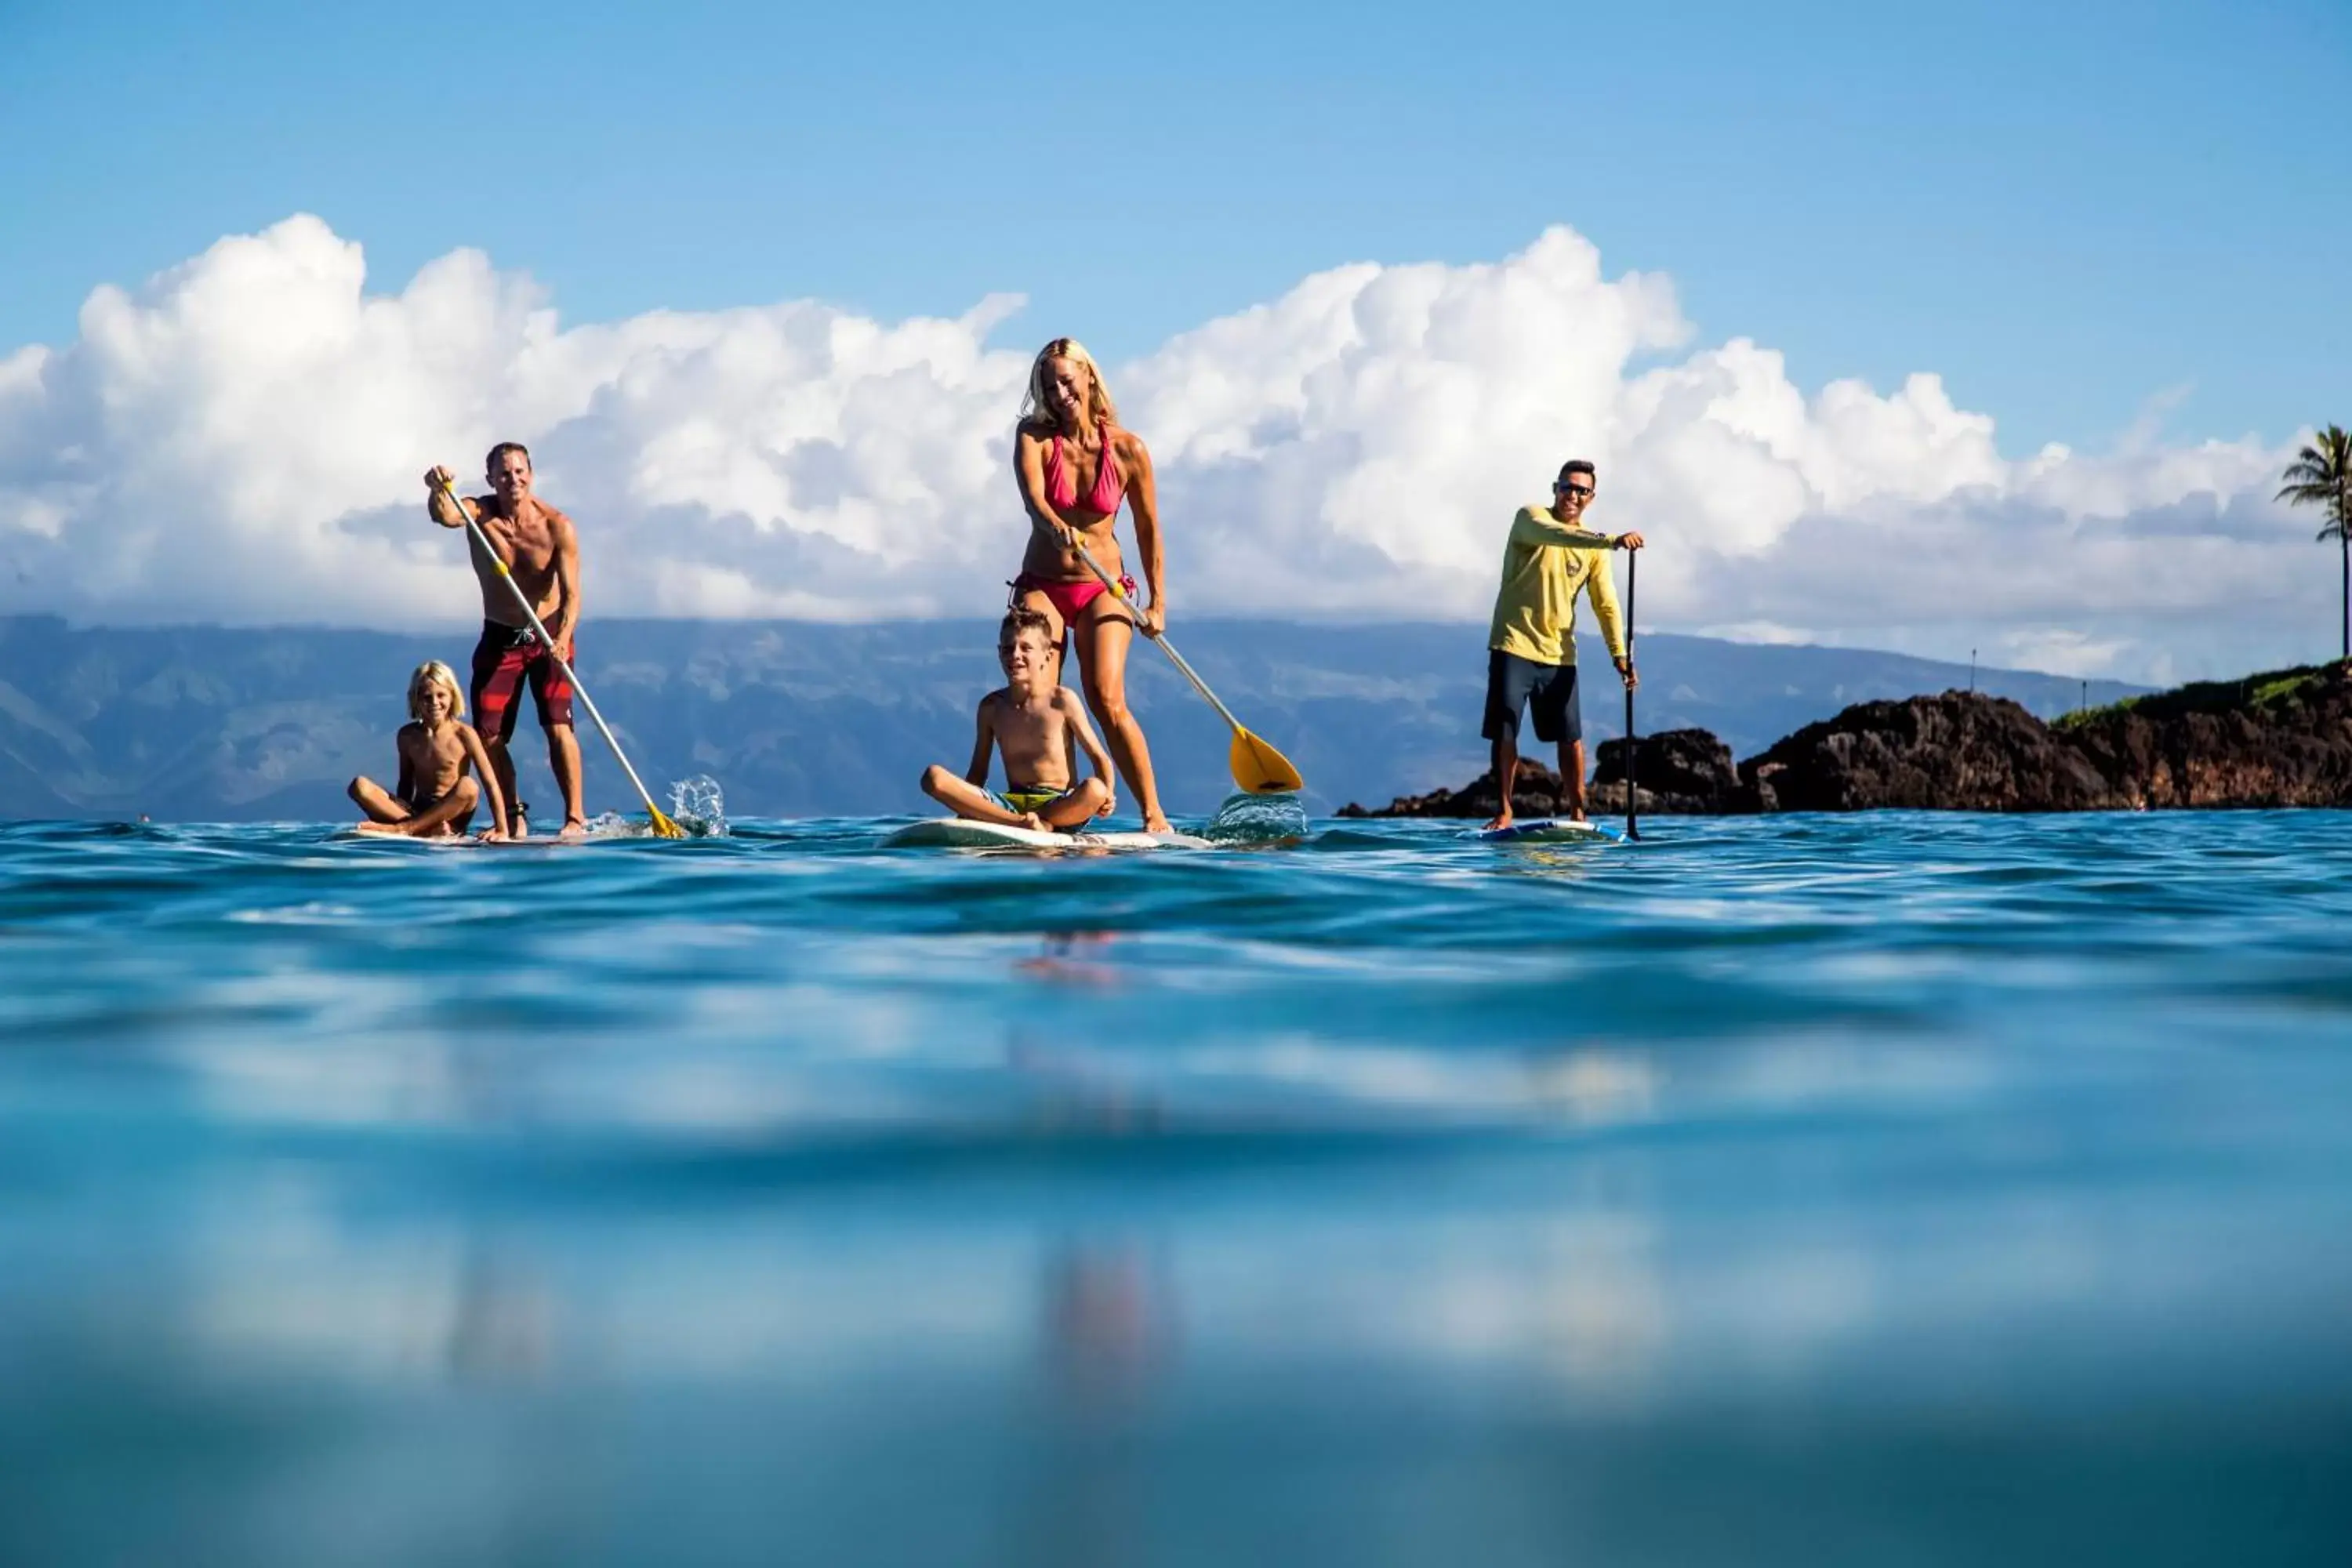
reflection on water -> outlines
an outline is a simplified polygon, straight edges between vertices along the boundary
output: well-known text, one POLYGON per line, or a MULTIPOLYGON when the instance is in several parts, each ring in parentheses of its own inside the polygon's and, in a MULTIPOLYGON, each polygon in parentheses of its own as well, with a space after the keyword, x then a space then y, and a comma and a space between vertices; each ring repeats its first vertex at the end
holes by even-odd
POLYGON ((449 1375, 457 1381, 527 1383, 536 1381, 550 1369, 552 1302, 544 1287, 530 1272, 520 1249, 504 1250, 486 1237, 469 1237, 460 1263, 454 1310, 449 1316, 443 1360, 449 1375))
POLYGON ((733 837, 517 856, 330 845, 312 829, 0 828, 0 1562, 2331 1562, 2352 1533, 2352 963, 2340 941, 2352 884, 2324 814, 1660 824, 1642 847, 1491 850, 1416 825, 1318 826, 1296 850, 1077 860, 877 854, 870 824, 738 825, 733 837))
POLYGON ((1050 1376, 1070 1404, 1087 1413, 1130 1408, 1139 1403, 1175 1349, 1175 1302, 1160 1264, 1139 1239, 1127 1238, 1063 1246, 1048 1254, 1041 1289, 1043 1322, 1050 1376))
POLYGON ((1026 977, 1039 981, 1094 987, 1107 991, 1119 988, 1123 982, 1119 969, 1106 960, 1108 947, 1116 940, 1114 932, 1080 931, 1046 933, 1039 954, 1021 960, 1015 969, 1026 977))

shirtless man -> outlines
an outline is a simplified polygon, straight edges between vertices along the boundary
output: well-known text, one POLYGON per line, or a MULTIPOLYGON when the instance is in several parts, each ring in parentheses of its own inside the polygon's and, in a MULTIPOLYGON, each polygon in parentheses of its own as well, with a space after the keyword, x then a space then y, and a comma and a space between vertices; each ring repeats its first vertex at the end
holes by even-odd
MULTIPOLYGON (((530 456, 521 443, 503 442, 489 449, 485 468, 493 494, 460 503, 480 525, 495 555, 468 535, 470 562, 480 584, 485 622, 471 664, 470 702, 504 801, 509 804, 509 834, 519 837, 528 832, 509 747, 517 721, 519 689, 527 677, 541 728, 547 740, 551 767, 564 799, 563 837, 584 835, 580 751, 573 727, 572 684, 528 625, 512 590, 500 579, 501 564, 550 632, 565 664, 571 663, 580 611, 580 568, 576 533, 571 519, 534 497, 530 456)), ((449 470, 438 466, 426 474, 429 516, 446 529, 463 529, 467 519, 453 509, 442 488, 453 482, 449 470)))
POLYGON ((977 708, 975 746, 967 772, 960 778, 940 763, 927 768, 920 787, 961 818, 1036 829, 1071 832, 1113 809, 1112 765, 1076 695, 1059 682, 1060 648, 1050 619, 1040 612, 1019 607, 1006 614, 1001 627, 998 652, 1007 686, 982 698, 977 708), (992 751, 1002 754, 1007 784, 1002 795, 985 788, 992 751), (1078 782, 1076 766, 1082 751, 1095 775, 1078 782))

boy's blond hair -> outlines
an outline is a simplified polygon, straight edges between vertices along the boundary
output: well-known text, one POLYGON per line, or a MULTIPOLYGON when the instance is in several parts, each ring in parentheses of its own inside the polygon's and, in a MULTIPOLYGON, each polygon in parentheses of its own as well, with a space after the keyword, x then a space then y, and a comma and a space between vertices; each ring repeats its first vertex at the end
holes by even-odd
POLYGON ((440 660, 428 660, 416 668, 409 680, 406 701, 409 716, 414 721, 423 722, 423 693, 432 686, 438 685, 447 689, 451 701, 449 718, 453 721, 464 720, 466 714, 464 692, 451 667, 440 660))

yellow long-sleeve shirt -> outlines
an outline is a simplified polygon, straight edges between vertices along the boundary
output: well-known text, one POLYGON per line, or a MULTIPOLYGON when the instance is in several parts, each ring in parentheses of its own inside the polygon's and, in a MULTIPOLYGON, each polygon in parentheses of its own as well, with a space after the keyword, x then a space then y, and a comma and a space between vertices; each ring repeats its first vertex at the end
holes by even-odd
POLYGON ((1489 647, 1549 665, 1572 665, 1577 658, 1573 635, 1574 600, 1580 588, 1587 594, 1612 658, 1625 658, 1623 627, 1607 552, 1612 547, 1612 537, 1568 526, 1544 507, 1522 507, 1515 517, 1507 545, 1502 579, 1490 631, 1489 647))

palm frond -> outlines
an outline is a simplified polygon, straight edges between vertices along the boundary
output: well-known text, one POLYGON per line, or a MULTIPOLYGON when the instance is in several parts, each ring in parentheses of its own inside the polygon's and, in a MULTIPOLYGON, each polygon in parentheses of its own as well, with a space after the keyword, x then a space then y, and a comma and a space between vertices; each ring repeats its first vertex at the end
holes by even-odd
POLYGON ((2336 538, 2344 530, 2352 509, 2352 437, 2341 426, 2330 425, 2316 432, 2314 441, 2303 447, 2280 475, 2284 484, 2273 499, 2292 504, 2325 507, 2332 516, 2320 539, 2336 538))

